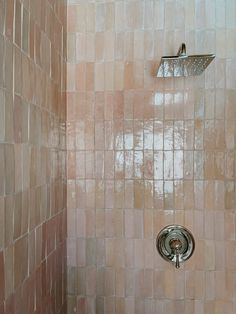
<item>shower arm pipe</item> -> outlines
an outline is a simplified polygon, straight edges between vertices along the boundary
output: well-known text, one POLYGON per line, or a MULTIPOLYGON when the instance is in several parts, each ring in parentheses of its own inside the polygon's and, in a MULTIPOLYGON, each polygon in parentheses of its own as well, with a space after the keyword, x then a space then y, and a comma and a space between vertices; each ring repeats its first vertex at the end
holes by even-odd
POLYGON ((186 56, 186 47, 185 43, 182 43, 180 47, 179 46, 178 54, 177 52, 178 56, 182 57, 181 56, 183 57, 186 56))

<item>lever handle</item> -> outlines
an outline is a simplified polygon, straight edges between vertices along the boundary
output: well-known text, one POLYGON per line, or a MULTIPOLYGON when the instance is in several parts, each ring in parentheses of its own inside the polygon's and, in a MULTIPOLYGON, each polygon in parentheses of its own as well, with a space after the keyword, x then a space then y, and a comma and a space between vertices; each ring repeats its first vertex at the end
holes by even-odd
POLYGON ((173 238, 175 239, 171 239, 170 244, 170 246, 176 258, 175 266, 178 270, 180 268, 179 251, 181 250, 182 246, 181 240, 173 238))
POLYGON ((176 269, 179 269, 180 268, 179 255, 179 250, 177 249, 175 250, 176 260, 175 265, 176 269))

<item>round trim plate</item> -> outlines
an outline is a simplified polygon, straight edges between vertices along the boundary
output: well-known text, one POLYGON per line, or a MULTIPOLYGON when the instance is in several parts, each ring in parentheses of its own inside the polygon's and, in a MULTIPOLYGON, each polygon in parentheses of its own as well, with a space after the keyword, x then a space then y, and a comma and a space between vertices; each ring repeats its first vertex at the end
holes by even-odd
POLYGON ((179 268, 179 263, 182 263, 187 260, 191 257, 194 251, 195 247, 195 243, 194 238, 191 232, 186 228, 180 225, 169 225, 162 229, 157 236, 156 243, 156 247, 159 253, 165 260, 176 264, 176 268, 179 268), (172 246, 176 244, 176 247, 172 246))

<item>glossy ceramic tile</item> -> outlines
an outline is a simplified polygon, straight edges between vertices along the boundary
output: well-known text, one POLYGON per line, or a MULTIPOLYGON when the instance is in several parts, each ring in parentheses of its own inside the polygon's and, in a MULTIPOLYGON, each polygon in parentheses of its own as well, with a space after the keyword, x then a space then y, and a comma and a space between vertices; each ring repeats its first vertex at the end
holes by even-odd
MULTIPOLYGON (((136 313, 190 313, 235 313, 235 296, 234 273, 236 261, 235 250, 235 102, 236 84, 234 75, 236 50, 235 49, 235 1, 151 1, 84 1, 68 0, 68 36, 67 47, 68 57, 67 80, 67 163, 68 247, 67 251, 68 273, 68 313, 136 313), (161 259, 155 248, 155 237, 163 226, 174 223, 183 224, 192 231, 196 240, 196 250, 193 257, 178 271, 161 259), (175 54, 181 42, 186 42, 188 53, 215 53, 217 57, 202 76, 185 79, 158 79, 155 75, 161 56, 175 54)), ((18 137, 21 127, 17 125, 18 137)), ((9 181, 8 188, 13 189, 9 181)))
POLYGON ((20 313, 24 314, 41 313, 65 313, 66 309, 65 287, 66 221, 66 176, 65 131, 66 113, 65 90, 66 74, 65 70, 66 60, 66 3, 62 1, 54 1, 2 0, 0 4, 0 126, 0 239, 0 313, 20 313))

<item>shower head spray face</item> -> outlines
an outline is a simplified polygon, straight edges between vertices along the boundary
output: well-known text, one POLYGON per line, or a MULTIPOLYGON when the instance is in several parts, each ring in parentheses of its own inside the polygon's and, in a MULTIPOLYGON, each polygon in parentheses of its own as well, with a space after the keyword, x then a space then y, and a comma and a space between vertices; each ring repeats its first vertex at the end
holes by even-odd
POLYGON ((201 75, 215 57, 215 54, 198 55, 194 55, 188 56, 186 53, 186 48, 185 44, 182 44, 178 52, 178 56, 166 56, 162 57, 161 62, 158 69, 157 77, 184 77, 201 75))

